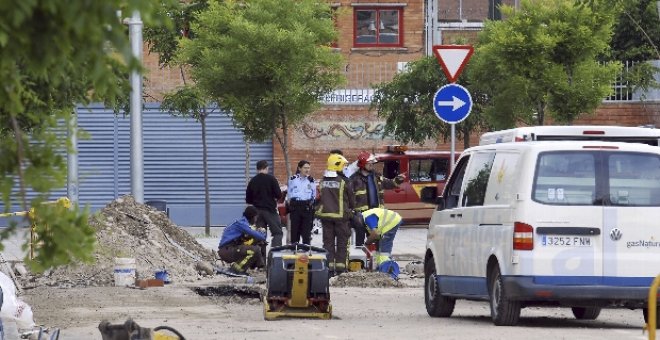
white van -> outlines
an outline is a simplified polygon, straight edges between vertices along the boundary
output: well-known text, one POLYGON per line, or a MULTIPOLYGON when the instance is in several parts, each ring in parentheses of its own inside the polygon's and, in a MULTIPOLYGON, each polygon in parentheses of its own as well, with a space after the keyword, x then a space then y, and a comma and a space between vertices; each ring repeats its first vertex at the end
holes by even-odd
POLYGON ((498 143, 513 142, 542 141, 573 140, 596 140, 630 142, 646 144, 656 146, 660 146, 660 129, 656 129, 652 127, 634 127, 612 126, 584 126, 540 126, 522 127, 485 133, 480 138, 479 145, 486 145, 498 143))
POLYGON ((517 323, 522 307, 537 305, 570 306, 576 319, 596 319, 603 307, 642 308, 646 306, 649 287, 660 269, 660 148, 642 144, 594 141, 554 141, 549 142, 505 143, 473 147, 464 151, 449 179, 429 226, 425 259, 425 301, 428 314, 435 317, 450 317, 457 299, 490 300, 491 317, 495 325, 513 325, 517 323))

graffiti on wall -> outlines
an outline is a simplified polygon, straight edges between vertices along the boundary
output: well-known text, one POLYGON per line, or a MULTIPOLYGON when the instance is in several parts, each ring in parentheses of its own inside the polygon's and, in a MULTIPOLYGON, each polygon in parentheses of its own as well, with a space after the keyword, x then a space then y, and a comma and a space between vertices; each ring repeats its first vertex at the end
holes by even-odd
POLYGON ((329 121, 316 123, 304 122, 296 129, 303 133, 306 138, 314 140, 336 140, 340 139, 361 140, 381 140, 387 137, 384 132, 385 128, 385 122, 336 122, 329 121))

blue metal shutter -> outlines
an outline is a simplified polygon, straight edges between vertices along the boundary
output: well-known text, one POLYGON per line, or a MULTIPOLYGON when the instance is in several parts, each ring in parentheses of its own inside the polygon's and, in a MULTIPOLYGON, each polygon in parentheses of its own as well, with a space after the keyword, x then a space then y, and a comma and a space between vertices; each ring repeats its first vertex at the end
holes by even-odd
MULTIPOLYGON (((143 113, 144 189, 144 200, 165 200, 172 220, 180 226, 204 225, 204 196, 202 158, 201 124, 192 119, 174 117, 161 110, 159 104, 148 104, 143 113)), ((78 109, 78 126, 87 132, 88 138, 78 140, 79 178, 79 201, 81 205, 89 204, 93 211, 101 208, 117 197, 131 193, 130 176, 130 117, 121 114, 115 115, 112 110, 98 104, 78 109)), ((211 202, 211 224, 216 225, 225 225, 240 217, 245 205, 245 146, 242 133, 233 127, 231 119, 224 113, 217 110, 207 118, 207 137, 209 182, 211 202)), ((272 161, 272 143, 250 143, 250 177, 255 174, 254 164, 261 159, 272 161)), ((66 188, 51 193, 54 198, 66 195, 66 188)))

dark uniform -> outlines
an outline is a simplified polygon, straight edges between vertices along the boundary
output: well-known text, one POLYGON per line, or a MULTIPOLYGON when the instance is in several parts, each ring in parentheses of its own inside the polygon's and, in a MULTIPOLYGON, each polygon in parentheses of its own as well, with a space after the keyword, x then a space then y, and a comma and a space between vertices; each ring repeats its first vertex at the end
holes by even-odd
MULTIPOLYGON (((350 180, 352 189, 355 195, 355 210, 361 212, 365 211, 372 208, 384 208, 384 190, 398 187, 397 181, 385 178, 381 175, 373 171, 365 176, 362 171, 358 171, 351 176, 350 180)), ((354 226, 356 234, 355 246, 363 246, 367 230, 364 226, 354 226)))
POLYGON ((291 243, 298 243, 302 237, 302 244, 311 244, 311 235, 314 216, 314 202, 316 198, 317 189, 314 180, 311 176, 303 176, 296 174, 289 179, 287 188, 289 217, 291 221, 291 243))
POLYGON ((335 173, 331 172, 327 172, 320 183, 320 194, 319 205, 315 215, 321 219, 323 230, 323 244, 328 253, 329 270, 338 273, 345 272, 347 267, 348 255, 348 244, 351 233, 349 222, 354 206, 354 196, 351 187, 347 178, 340 172, 335 173))

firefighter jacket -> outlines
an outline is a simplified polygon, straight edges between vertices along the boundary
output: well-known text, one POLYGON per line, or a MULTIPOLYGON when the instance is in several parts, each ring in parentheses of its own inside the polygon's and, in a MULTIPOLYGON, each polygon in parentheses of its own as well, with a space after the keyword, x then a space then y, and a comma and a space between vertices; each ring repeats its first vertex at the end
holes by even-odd
POLYGON ((351 218, 354 207, 354 195, 348 179, 340 173, 331 172, 327 172, 319 184, 320 196, 317 209, 315 214, 319 219, 342 220, 347 220, 351 218))
POLYGON ((393 189, 399 186, 395 180, 384 178, 380 173, 372 172, 365 176, 361 170, 352 175, 350 179, 351 182, 351 186, 355 196, 355 211, 363 211, 372 208, 384 208, 384 189, 393 189), (376 197, 378 202, 374 205, 369 204, 369 180, 374 181, 374 186, 377 191, 376 197))
POLYGON ((391 210, 380 208, 372 208, 361 213, 364 219, 365 226, 370 230, 376 230, 380 236, 389 231, 401 223, 402 217, 397 213, 391 210))

